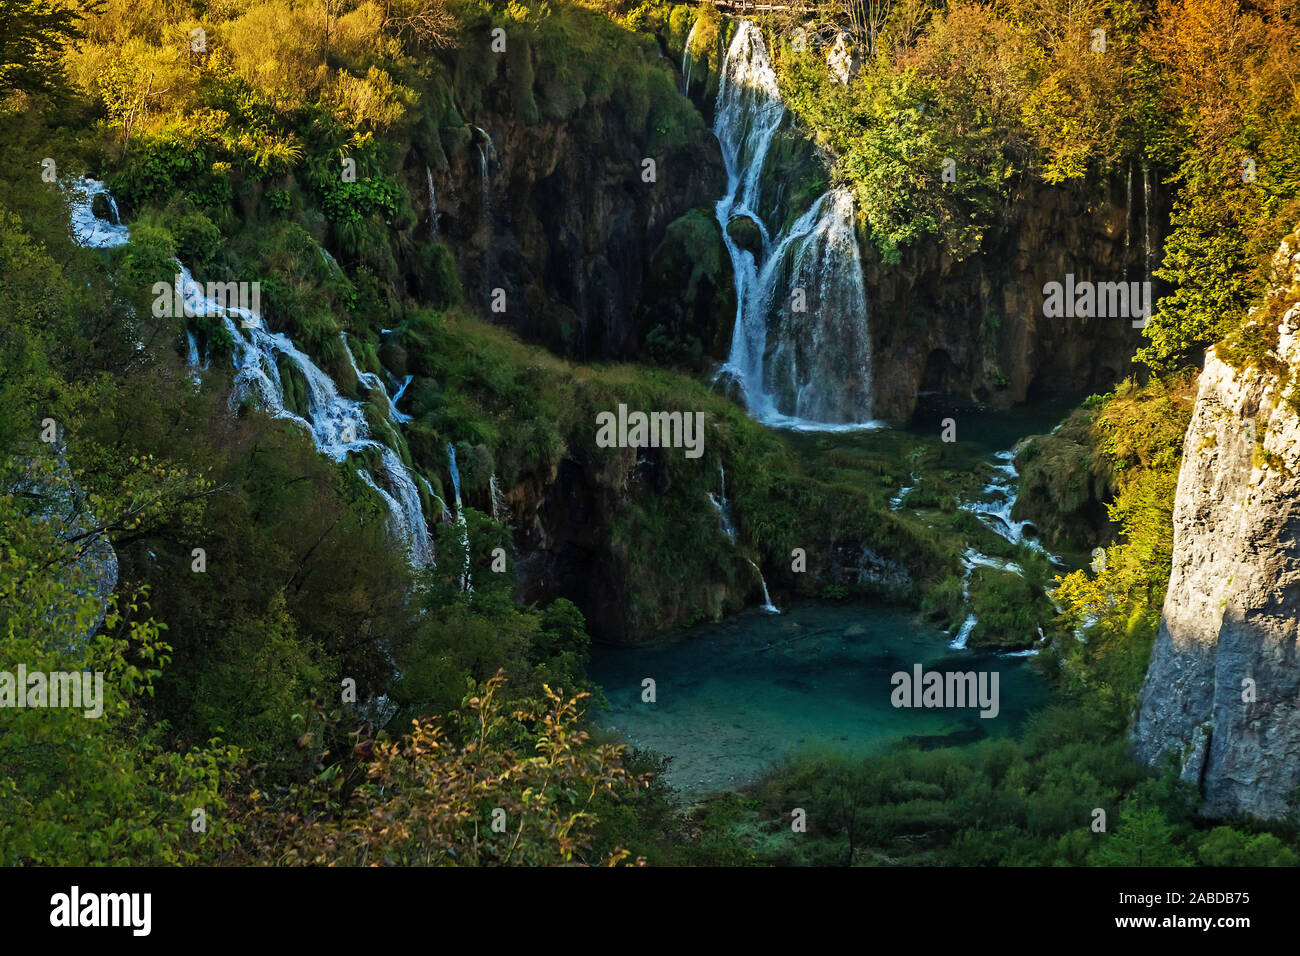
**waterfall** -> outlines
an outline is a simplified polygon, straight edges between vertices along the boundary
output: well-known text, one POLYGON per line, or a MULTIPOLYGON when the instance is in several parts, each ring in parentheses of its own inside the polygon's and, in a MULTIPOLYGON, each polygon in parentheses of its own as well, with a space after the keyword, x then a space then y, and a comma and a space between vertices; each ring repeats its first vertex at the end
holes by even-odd
POLYGON ((201 383, 200 366, 200 358, 196 336, 193 331, 187 329, 186 333, 187 339, 187 350, 186 367, 190 370, 189 376, 197 391, 201 383))
POLYGON ((426 174, 430 213, 429 217, 430 239, 435 241, 438 235, 437 220, 437 214, 436 191, 430 167, 426 165, 426 174))
POLYGON ((1132 205, 1133 199, 1133 170, 1131 162, 1126 166, 1125 185, 1125 223, 1124 246, 1124 271, 1123 280, 1127 282, 1130 276, 1131 248, 1132 205))
POLYGON ((1002 451, 994 455, 993 476, 982 492, 980 501, 960 502, 959 507, 976 515, 993 531, 1013 544, 1025 544, 1036 550, 1043 550, 1037 540, 1025 537, 1025 529, 1033 526, 1030 522, 1013 520, 1011 514, 1016 502, 1018 474, 1014 464, 1015 451, 1002 451))
POLYGON ((710 492, 706 493, 718 514, 721 529, 731 543, 736 544, 737 534, 730 507, 725 495, 725 473, 720 462, 719 469, 721 486, 720 499, 716 497, 710 492))
POLYGON ((763 611, 773 614, 780 614, 779 610, 772 602, 763 576, 761 570, 756 563, 746 557, 748 562, 754 569, 758 575, 763 589, 763 603, 760 607, 763 611))
MULTIPOLYGON (((477 146, 480 156, 481 206, 482 225, 488 235, 484 250, 482 264, 482 279, 485 296, 490 307, 492 292, 492 277, 491 246, 492 224, 488 152, 481 141, 477 146)), ((473 127, 486 139, 489 149, 493 149, 490 136, 478 126, 473 127)))
MULTIPOLYGON (((720 490, 719 496, 715 497, 712 492, 705 492, 718 514, 720 529, 734 546, 737 542, 737 532, 732 515, 731 508, 725 494, 725 470, 719 462, 720 490)), ((760 608, 768 613, 779 614, 780 612, 771 601, 765 579, 758 565, 746 556, 745 559, 758 575, 763 591, 763 603, 760 608)))
MULTIPOLYGON (((959 502, 958 508, 974 514, 989 528, 1012 544, 1022 545, 1046 555, 1053 564, 1061 566, 1060 559, 1045 551, 1038 539, 1026 537, 1026 529, 1033 527, 1031 522, 1013 520, 1011 516, 1017 497, 1018 473, 1014 464, 1015 452, 1010 449, 993 454, 993 476, 981 493, 980 500, 959 502)), ((1023 575, 1023 568, 1015 562, 982 554, 971 548, 963 553, 963 602, 969 605, 969 585, 972 574, 977 567, 986 567, 1023 575)), ((966 650, 968 638, 978 622, 974 614, 969 613, 949 647, 954 650, 966 650)), ((1045 591, 1051 599, 1051 589, 1046 587, 1045 591)))
POLYGON ((84 177, 63 187, 68 199, 71 224, 75 240, 80 245, 95 248, 111 248, 126 244, 129 240, 129 228, 122 224, 116 203, 102 182, 84 177), (111 223, 94 216, 93 201, 98 194, 106 197, 112 217, 111 223))
POLYGON ((752 416, 768 425, 813 430, 835 430, 872 427, 871 356, 866 287, 854 225, 855 217, 851 193, 842 187, 828 190, 785 230, 772 237, 760 212, 761 174, 773 139, 787 113, 760 30, 750 21, 739 22, 722 66, 714 130, 720 144, 728 179, 727 191, 714 208, 734 270, 738 307, 727 371, 739 381, 752 416), (760 256, 740 247, 727 232, 729 222, 743 216, 756 223, 761 240, 760 256))
MULTIPOLYGON (((378 450, 385 488, 380 488, 363 468, 358 475, 381 495, 389 509, 389 529, 408 551, 411 563, 419 569, 433 564, 433 551, 414 478, 394 450, 370 437, 362 403, 341 397, 333 381, 284 335, 267 332, 260 317, 243 309, 222 309, 219 303, 203 299, 187 270, 182 266, 182 291, 187 297, 187 306, 197 314, 220 315, 234 345, 235 378, 229 400, 233 409, 251 392, 261 407, 273 416, 292 420, 309 430, 318 451, 336 461, 345 461, 350 453, 378 450), (286 408, 278 358, 283 357, 295 367, 306 384, 306 419, 286 408), (237 323, 230 317, 232 312, 243 320, 237 323)), ((345 350, 351 360, 351 353, 344 338, 345 350)))
POLYGON ((387 389, 377 374, 360 370, 351 349, 346 333, 341 332, 340 336, 346 356, 353 371, 359 382, 369 390, 380 392, 385 402, 390 420, 397 423, 405 423, 411 421, 411 416, 401 412, 395 406, 411 379, 409 375, 396 396, 390 398, 387 389))
POLYGON ((1151 211, 1151 185, 1150 168, 1148 163, 1144 163, 1143 167, 1144 229, 1144 278, 1149 283, 1152 279, 1151 211))
POLYGON ((489 487, 493 521, 498 523, 502 523, 502 515, 507 514, 507 505, 497 477, 494 472, 490 478, 489 487))
POLYGON ((449 470, 454 492, 455 514, 455 521, 460 531, 460 540, 465 552, 464 569, 461 578, 462 588, 472 594, 473 590, 470 569, 470 549, 468 537, 467 524, 463 511, 460 488, 460 477, 454 445, 449 441, 446 448, 449 461, 449 470))
MULTIPOLYGON (((188 315, 220 317, 232 342, 235 373, 228 405, 233 409, 251 394, 271 416, 291 420, 309 432, 318 451, 336 461, 345 461, 350 453, 377 448, 385 487, 381 488, 363 468, 358 471, 361 478, 379 493, 388 507, 390 533, 401 542, 415 568, 426 567, 434 561, 432 547, 414 479, 394 449, 370 438, 362 403, 342 398, 332 380, 284 335, 267 332, 260 315, 245 307, 231 307, 206 295, 185 265, 177 261, 176 287, 188 315), (281 356, 296 367, 307 387, 305 418, 286 408, 279 364, 281 356)), ((121 224, 116 204, 101 182, 83 179, 68 186, 70 215, 75 235, 81 244, 103 249, 128 243, 129 228, 121 224), (93 215, 93 197, 103 194, 117 223, 106 223, 93 215)), ((187 363, 196 381, 199 354, 196 337, 189 330, 187 363)), ((343 344, 355 371, 356 366, 344 336, 343 344)))
POLYGON ((693 65, 693 59, 690 55, 691 45, 697 29, 699 21, 697 19, 693 24, 687 36, 684 47, 681 71, 684 79, 682 92, 684 96, 689 96, 691 69, 693 65))

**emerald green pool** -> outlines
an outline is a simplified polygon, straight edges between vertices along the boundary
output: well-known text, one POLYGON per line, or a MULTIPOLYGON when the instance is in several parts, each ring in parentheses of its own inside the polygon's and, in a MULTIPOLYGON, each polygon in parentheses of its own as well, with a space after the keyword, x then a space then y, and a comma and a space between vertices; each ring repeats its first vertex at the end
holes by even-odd
POLYGON ((924 747, 962 744, 1013 732, 1051 696, 1047 684, 1029 665, 1030 659, 950 651, 947 637, 906 611, 860 603, 802 602, 777 615, 749 611, 719 623, 696 627, 668 642, 645 648, 593 647, 590 674, 604 688, 611 710, 595 715, 596 724, 619 732, 629 744, 673 756, 667 781, 684 793, 699 794, 739 787, 754 781, 785 754, 804 748, 822 748, 857 755, 902 742, 924 747), (911 673, 915 664, 937 671, 981 671, 998 674, 999 714, 983 719, 977 709, 893 707, 891 675, 900 671, 911 673), (644 678, 655 680, 655 703, 642 702, 644 678))

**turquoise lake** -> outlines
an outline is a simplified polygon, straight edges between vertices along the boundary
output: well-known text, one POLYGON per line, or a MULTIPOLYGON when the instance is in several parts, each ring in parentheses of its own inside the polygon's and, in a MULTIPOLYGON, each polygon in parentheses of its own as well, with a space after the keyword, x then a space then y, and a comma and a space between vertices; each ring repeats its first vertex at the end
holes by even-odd
POLYGON ((778 616, 751 610, 719 623, 697 626, 664 643, 642 648, 593 647, 589 673, 604 688, 611 710, 592 714, 598 726, 619 732, 629 744, 673 756, 667 782, 685 793, 699 795, 752 783, 785 755, 808 747, 861 755, 902 741, 925 747, 962 744, 1013 732, 1050 697, 1050 689, 1025 658, 951 651, 945 634, 924 624, 910 611, 864 604, 811 602, 795 603, 778 616), (1000 713, 994 718, 980 718, 978 708, 956 709, 894 708, 892 675, 920 663, 926 670, 998 673, 1000 713), (655 680, 656 702, 642 702, 643 679, 655 680))

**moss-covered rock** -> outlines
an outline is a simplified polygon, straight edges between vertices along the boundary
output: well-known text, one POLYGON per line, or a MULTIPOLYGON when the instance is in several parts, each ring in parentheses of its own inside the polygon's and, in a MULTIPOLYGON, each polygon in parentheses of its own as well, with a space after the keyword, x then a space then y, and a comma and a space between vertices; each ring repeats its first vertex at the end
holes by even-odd
POLYGON ((1016 571, 979 566, 972 574, 969 586, 970 605, 977 622, 968 639, 968 647, 973 650, 1017 650, 1030 648, 1038 641, 1040 628, 1045 628, 1054 616, 1054 609, 1041 588, 1016 571))
POLYGON ((1092 426, 1096 413, 1084 408, 1075 411, 1053 433, 1029 438, 1021 444, 1015 462, 1020 475, 1020 487, 1012 518, 1032 522, 1050 550, 1085 551, 1104 543, 1110 538, 1111 530, 1106 507, 1114 492, 1111 466, 1098 452, 1092 426))
POLYGON ((709 207, 701 205, 671 223, 652 258, 649 279, 641 302, 639 326, 647 329, 645 351, 659 363, 699 369, 728 356, 736 308, 733 272, 721 229, 709 207))
POLYGON ((762 253, 762 236, 758 224, 748 216, 741 215, 733 218, 727 224, 727 234, 739 248, 749 251, 757 259, 762 253))

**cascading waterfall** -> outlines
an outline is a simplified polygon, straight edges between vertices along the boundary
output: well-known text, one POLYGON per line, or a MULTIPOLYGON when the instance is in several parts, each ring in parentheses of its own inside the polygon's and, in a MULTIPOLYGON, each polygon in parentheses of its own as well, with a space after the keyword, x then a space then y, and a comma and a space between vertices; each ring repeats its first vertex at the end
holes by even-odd
POLYGON ((449 441, 446 448, 449 461, 449 471, 453 486, 455 509, 455 521, 460 531, 460 540, 465 552, 464 568, 461 578, 462 588, 472 594, 473 590, 470 569, 470 555, 467 526, 463 511, 460 487, 460 478, 454 445, 449 441))
POLYGON ((507 506, 504 495, 501 490, 498 477, 493 473, 490 478, 489 487, 493 521, 501 524, 503 514, 507 514, 507 506))
MULTIPOLYGON (((1012 544, 1026 546, 1036 551, 1046 553, 1039 541, 1026 535, 1026 529, 1032 527, 1032 522, 1012 520, 1011 514, 1016 502, 1018 474, 1014 464, 1015 451, 1007 450, 993 454, 993 475, 977 500, 959 502, 959 508, 974 514, 989 528, 1012 544)), ((988 567, 1021 575, 1024 571, 1017 563, 983 554, 968 548, 963 555, 963 602, 969 604, 969 584, 976 567, 988 567)), ((978 621, 972 612, 966 618, 949 647, 954 650, 965 650, 969 637, 978 621)), ((1023 656, 1037 652, 1032 650, 999 656, 1023 656)), ((1050 561, 1059 564, 1059 560, 1051 554, 1046 554, 1050 561)))
POLYGON ((75 239, 80 245, 95 248, 110 248, 126 244, 129 240, 129 229, 121 223, 116 202, 102 182, 85 177, 64 186, 68 196, 71 223, 75 239), (93 214, 93 200, 98 195, 105 195, 111 215, 111 221, 101 220, 93 214))
POLYGON ((1043 550, 1037 540, 1025 537, 1025 529, 1033 526, 1030 522, 1013 520, 1011 514, 1016 502, 1018 474, 1014 464, 1015 451, 1001 451, 994 455, 993 476, 982 492, 979 500, 960 503, 959 507, 976 515, 992 530, 1013 544, 1025 544, 1036 550, 1043 550))
MULTIPOLYGON (((404 544, 415 567, 425 567, 433 562, 432 548, 414 480, 395 451, 369 437, 362 404, 340 397, 333 382, 284 335, 266 332, 261 316, 244 307, 232 307, 207 297, 186 266, 177 262, 176 288, 189 315, 221 318, 232 341, 236 374, 230 399, 232 408, 251 393, 270 415, 295 421, 309 431, 318 450, 339 462, 351 452, 378 449, 386 488, 380 488, 363 468, 358 474, 379 493, 388 506, 391 533, 404 544), (307 386, 307 419, 286 408, 278 361, 281 355, 296 367, 307 386)), ((98 248, 119 246, 129 242, 129 228, 121 223, 115 202, 102 183, 84 178, 69 187, 70 218, 79 243, 98 248), (105 195, 114 222, 101 221, 93 213, 94 196, 105 195)), ((196 337, 187 331, 187 365, 197 384, 200 356, 196 337)))
MULTIPOLYGON (((737 542, 737 532, 729 503, 725 494, 725 470, 719 462, 720 495, 716 497, 710 492, 705 492, 719 515, 720 529, 734 546, 737 542)), ((760 608, 767 613, 780 614, 779 609, 772 603, 765 579, 760 568, 752 559, 744 557, 758 575, 763 591, 763 603, 760 608)))
POLYGON ((693 24, 687 36, 684 47, 681 71, 684 79, 682 94, 689 97, 691 70, 693 63, 693 59, 690 54, 691 47, 699 22, 697 19, 693 24))
POLYGON ((714 131, 720 143, 728 180, 727 190, 715 210, 733 266, 737 297, 737 312, 729 361, 722 371, 738 379, 753 417, 769 425, 814 430, 833 430, 872 427, 871 356, 866 287, 855 230, 852 196, 844 187, 828 191, 783 231, 772 237, 760 212, 761 177, 770 146, 786 112, 760 30, 750 21, 739 22, 722 65, 714 131), (756 224, 762 241, 759 257, 739 246, 726 229, 736 217, 746 217, 756 224))
POLYGON ((390 397, 387 389, 377 374, 360 370, 351 349, 346 333, 341 332, 340 336, 346 356, 353 371, 358 380, 369 390, 379 392, 385 401, 390 421, 398 423, 405 423, 411 421, 411 416, 401 412, 396 408, 396 404, 412 378, 408 375, 405 382, 395 396, 390 397))
MULTIPOLYGON (((396 451, 370 437, 362 403, 341 397, 333 381, 284 335, 266 332, 261 317, 245 309, 223 308, 220 303, 205 299, 186 268, 182 267, 181 290, 191 314, 220 316, 234 345, 235 378, 230 398, 232 409, 252 392, 267 413, 298 422, 310 432, 318 451, 336 461, 345 461, 350 453, 378 450, 385 488, 380 488, 364 468, 357 471, 361 478, 381 495, 388 507, 390 531, 408 550, 411 563, 419 569, 433 564, 433 550, 415 481, 396 451), (306 385, 306 419, 286 409, 278 359, 282 356, 295 367, 306 385)), ((370 378, 387 397, 376 376, 370 378)))
POLYGON ((1151 197, 1152 191, 1150 169, 1149 164, 1143 163, 1143 193, 1144 205, 1143 209, 1144 229, 1144 278, 1146 282, 1150 283, 1152 279, 1151 206, 1151 197))

